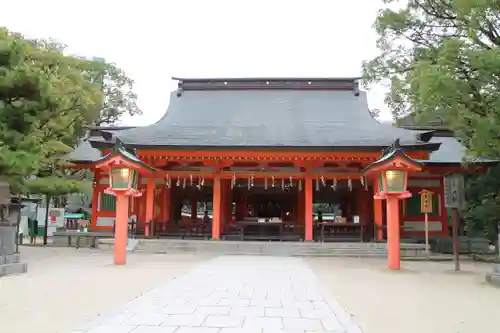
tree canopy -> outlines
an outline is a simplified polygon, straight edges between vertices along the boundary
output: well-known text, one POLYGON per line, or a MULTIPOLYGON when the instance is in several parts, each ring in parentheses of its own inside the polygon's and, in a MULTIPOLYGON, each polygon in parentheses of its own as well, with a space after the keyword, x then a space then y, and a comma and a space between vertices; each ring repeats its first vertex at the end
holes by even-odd
POLYGON ((475 1, 463 0, 385 0, 386 7, 380 11, 375 23, 378 38, 377 45, 381 52, 379 56, 364 64, 364 79, 367 84, 380 82, 387 83, 390 87, 387 101, 396 119, 413 114, 422 122, 438 121, 453 129, 457 137, 468 149, 472 155, 494 158, 500 158, 500 92, 498 88, 500 84, 500 0, 479 0, 475 1))
POLYGON ((15 191, 26 190, 51 196, 78 191, 81 187, 77 179, 71 178, 61 166, 64 162, 64 155, 76 145, 84 134, 86 125, 92 125, 117 122, 124 113, 137 114, 141 112, 136 104, 136 97, 132 90, 133 81, 118 67, 101 59, 88 59, 64 54, 65 46, 50 40, 35 40, 29 39, 0 27, 0 176, 8 181, 15 191))

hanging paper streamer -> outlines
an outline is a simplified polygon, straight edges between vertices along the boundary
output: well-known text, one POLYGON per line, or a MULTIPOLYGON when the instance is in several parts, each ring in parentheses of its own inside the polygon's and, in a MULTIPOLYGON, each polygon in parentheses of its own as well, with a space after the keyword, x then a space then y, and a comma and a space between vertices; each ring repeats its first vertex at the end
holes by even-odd
POLYGON ((349 192, 350 191, 352 191, 352 181, 350 177, 348 177, 348 181, 347 183, 349 192))
POLYGON ((315 190, 318 191, 319 191, 319 182, 317 178, 315 181, 315 190))
POLYGON ((293 186, 293 180, 291 175, 289 178, 289 185, 291 189, 293 186))
POLYGON ((251 179, 252 178, 248 177, 247 185, 247 189, 250 190, 251 188, 251 179))
POLYGON ((234 188, 236 184, 236 177, 234 173, 233 173, 231 181, 231 188, 234 188))
POLYGON ((167 188, 171 188, 171 180, 168 174, 166 176, 166 184, 167 188))
POLYGON ((325 180, 323 176, 321 176, 320 179, 321 183, 323 187, 326 185, 325 180))
POLYGON ((186 178, 183 178, 183 186, 182 186, 185 190, 186 186, 186 178))
POLYGON ((272 176, 272 186, 274 189, 275 185, 275 178, 276 177, 272 176))
POLYGON ((332 185, 332 190, 335 191, 336 191, 338 186, 338 182, 336 178, 334 178, 332 185))
POLYGON ((268 188, 268 181, 267 177, 265 177, 264 182, 264 189, 267 190, 268 188))
POLYGON ((193 176, 194 175, 190 174, 190 186, 193 186, 193 176))
POLYGON ((302 191, 302 180, 299 180, 298 183, 298 190, 301 191, 302 191))
POLYGON ((254 176, 251 176, 250 182, 250 186, 253 187, 254 185, 254 176))
POLYGON ((203 186, 204 186, 204 181, 205 183, 204 177, 202 177, 200 185, 203 186))
POLYGON ((281 187, 283 191, 285 187, 284 179, 282 179, 281 182, 281 187))
POLYGON ((178 176, 176 184, 177 187, 179 187, 181 183, 180 182, 180 177, 178 176))

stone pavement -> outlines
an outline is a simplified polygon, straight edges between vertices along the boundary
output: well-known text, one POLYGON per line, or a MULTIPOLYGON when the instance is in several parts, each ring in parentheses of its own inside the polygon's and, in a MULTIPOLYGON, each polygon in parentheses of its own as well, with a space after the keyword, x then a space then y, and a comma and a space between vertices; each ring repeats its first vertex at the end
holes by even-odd
POLYGON ((351 316, 333 299, 324 292, 315 275, 300 258, 290 257, 246 256, 221 256, 199 266, 174 281, 148 292, 133 300, 117 311, 97 321, 85 325, 70 333, 251 333, 312 332, 361 333, 360 329, 352 320, 351 316))

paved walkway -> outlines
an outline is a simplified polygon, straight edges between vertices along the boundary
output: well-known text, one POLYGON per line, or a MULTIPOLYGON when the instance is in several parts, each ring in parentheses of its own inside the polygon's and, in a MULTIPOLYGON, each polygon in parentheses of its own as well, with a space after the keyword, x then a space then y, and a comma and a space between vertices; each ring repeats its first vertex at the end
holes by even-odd
POLYGON ((358 326, 352 322, 350 315, 334 300, 329 298, 322 289, 314 274, 300 258, 247 256, 222 256, 205 263, 192 270, 180 278, 140 296, 113 314, 80 328, 72 333, 245 333, 317 332, 360 333, 358 326))

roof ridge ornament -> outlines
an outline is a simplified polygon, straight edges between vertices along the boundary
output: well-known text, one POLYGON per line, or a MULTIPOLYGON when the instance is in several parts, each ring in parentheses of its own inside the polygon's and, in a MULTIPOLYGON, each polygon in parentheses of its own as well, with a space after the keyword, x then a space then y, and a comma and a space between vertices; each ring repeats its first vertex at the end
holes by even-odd
POLYGON ((401 149, 400 140, 398 137, 394 142, 392 146, 393 149, 401 149))
POLYGON ((115 139, 115 143, 112 150, 113 150, 113 153, 117 153, 120 154, 122 149, 124 148, 122 141, 117 137, 115 139))
POLYGON ((178 86, 177 89, 177 93, 176 91, 177 97, 181 97, 184 89, 184 82, 183 80, 179 80, 177 86, 178 86))
POLYGON ((359 84, 359 80, 354 80, 353 83, 354 87, 353 92, 354 90, 354 96, 358 97, 360 94, 359 84))

